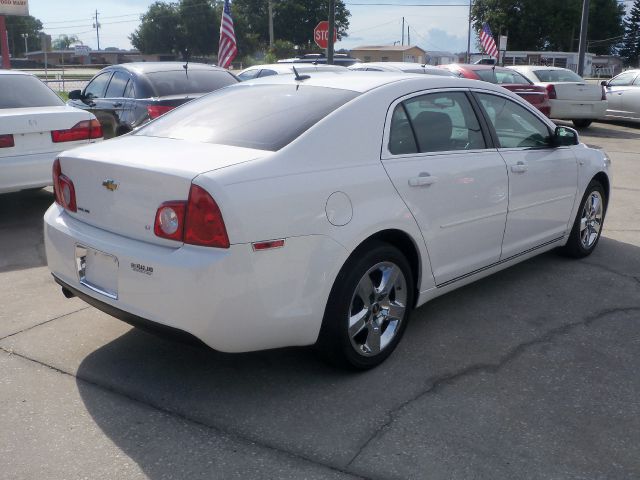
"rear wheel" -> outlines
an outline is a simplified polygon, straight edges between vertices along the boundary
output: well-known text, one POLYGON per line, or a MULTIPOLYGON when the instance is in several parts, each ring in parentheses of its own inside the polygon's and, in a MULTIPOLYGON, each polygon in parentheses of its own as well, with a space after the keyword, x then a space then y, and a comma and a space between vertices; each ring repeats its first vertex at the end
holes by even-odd
POLYGON ((590 126, 593 120, 589 119, 576 119, 572 120, 573 123, 576 128, 586 128, 590 126))
POLYGON ((562 251, 570 256, 577 258, 581 258, 590 255, 595 248, 599 240, 601 233, 607 205, 607 200, 602 186, 597 180, 593 180, 588 186, 583 197, 567 243, 563 248, 562 251))
POLYGON ((399 342, 408 322, 414 295, 414 285, 410 267, 404 255, 396 248, 388 244, 375 241, 356 251, 343 267, 333 286, 326 309, 317 345, 318 350, 332 363, 344 367, 367 369, 378 365, 390 355, 399 342))

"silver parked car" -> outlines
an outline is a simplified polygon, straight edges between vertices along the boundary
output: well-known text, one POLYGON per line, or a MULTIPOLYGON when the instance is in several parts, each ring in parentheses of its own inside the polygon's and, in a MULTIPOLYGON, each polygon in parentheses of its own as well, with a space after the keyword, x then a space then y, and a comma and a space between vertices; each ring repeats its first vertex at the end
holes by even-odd
POLYGON ((640 121, 640 69, 626 71, 607 81, 603 81, 601 85, 605 87, 606 96, 608 101, 608 107, 606 113, 606 118, 630 121, 640 121))

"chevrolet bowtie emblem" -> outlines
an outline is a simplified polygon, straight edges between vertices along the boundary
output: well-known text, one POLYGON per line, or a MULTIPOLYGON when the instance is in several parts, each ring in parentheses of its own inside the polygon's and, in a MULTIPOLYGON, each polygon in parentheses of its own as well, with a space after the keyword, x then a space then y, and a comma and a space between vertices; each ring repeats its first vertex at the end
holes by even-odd
POLYGON ((108 190, 113 192, 114 191, 118 188, 118 184, 113 180, 108 179, 103 182, 102 181, 102 186, 103 186, 108 190))

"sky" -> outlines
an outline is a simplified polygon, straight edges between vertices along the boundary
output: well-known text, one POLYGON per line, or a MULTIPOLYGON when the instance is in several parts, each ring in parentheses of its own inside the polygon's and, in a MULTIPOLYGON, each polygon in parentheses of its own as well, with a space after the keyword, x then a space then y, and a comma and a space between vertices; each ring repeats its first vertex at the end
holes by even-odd
MULTIPOLYGON (((454 52, 466 51, 468 26, 469 0, 346 0, 347 7, 351 13, 348 37, 336 44, 336 49, 349 49, 361 45, 391 45, 402 40, 402 17, 405 17, 405 45, 407 41, 406 30, 408 25, 412 43, 426 50, 436 50, 454 52)), ((154 0, 29 0, 30 14, 43 22, 45 31, 54 38, 60 34, 76 34, 83 43, 93 48, 97 47, 96 31, 93 27, 95 11, 99 11, 100 33, 100 48, 113 47, 129 49, 131 45, 128 36, 139 26, 139 17, 154 0)), ((472 39, 472 50, 475 45, 475 35, 472 39)))

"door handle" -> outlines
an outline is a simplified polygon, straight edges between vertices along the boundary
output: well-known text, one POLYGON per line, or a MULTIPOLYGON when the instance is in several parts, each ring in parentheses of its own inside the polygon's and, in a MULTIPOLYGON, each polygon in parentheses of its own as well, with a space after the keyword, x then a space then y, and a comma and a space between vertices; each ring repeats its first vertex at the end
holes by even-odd
POLYGON ((525 173, 528 169, 527 163, 520 161, 519 160, 516 164, 511 166, 511 171, 515 173, 525 173))
POLYGON ((438 177, 432 176, 429 173, 423 172, 416 177, 409 178, 408 182, 409 186, 416 187, 433 185, 431 184, 435 183, 438 179, 438 177))
POLYGON ((115 107, 119 107, 123 105, 123 103, 121 102, 114 102, 113 105, 115 107))

